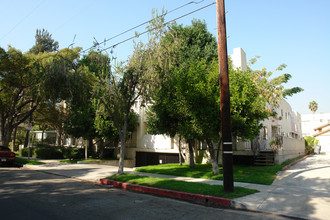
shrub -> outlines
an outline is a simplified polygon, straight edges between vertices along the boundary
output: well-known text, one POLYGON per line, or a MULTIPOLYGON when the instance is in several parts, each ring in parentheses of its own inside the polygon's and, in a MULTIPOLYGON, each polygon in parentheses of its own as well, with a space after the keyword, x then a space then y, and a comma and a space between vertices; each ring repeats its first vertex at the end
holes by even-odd
MULTIPOLYGON (((56 146, 42 145, 40 144, 36 146, 38 147, 31 147, 30 150, 30 156, 33 157, 43 159, 64 159, 62 158, 69 159, 79 159, 84 158, 84 149, 82 148, 76 148, 68 147, 68 148, 60 146, 56 146)), ((28 148, 23 148, 19 153, 20 156, 28 157, 28 148)))
POLYGON ((305 152, 306 154, 310 154, 314 153, 314 146, 318 144, 318 139, 317 141, 314 137, 310 136, 306 136, 304 137, 305 143, 305 152))
MULTIPOLYGON (((19 156, 28 157, 28 149, 30 148, 23 148, 23 149, 19 151, 19 156)), ((33 157, 34 151, 35 148, 31 147, 30 150, 30 157, 33 157)))
POLYGON ((60 149, 59 147, 38 147, 33 151, 35 152, 34 155, 36 158, 47 159, 63 159, 63 154, 60 149))
POLYGON ((84 149, 82 148, 77 148, 67 147, 69 148, 62 147, 63 157, 66 159, 79 159, 84 158, 84 149))

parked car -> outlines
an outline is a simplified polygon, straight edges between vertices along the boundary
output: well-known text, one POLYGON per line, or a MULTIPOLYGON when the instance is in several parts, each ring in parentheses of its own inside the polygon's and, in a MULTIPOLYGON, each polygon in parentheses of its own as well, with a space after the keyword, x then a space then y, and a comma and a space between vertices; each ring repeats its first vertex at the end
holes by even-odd
POLYGON ((4 146, 0 146, 0 162, 1 166, 3 164, 12 165, 14 163, 15 159, 16 156, 14 152, 12 152, 9 148, 4 146))

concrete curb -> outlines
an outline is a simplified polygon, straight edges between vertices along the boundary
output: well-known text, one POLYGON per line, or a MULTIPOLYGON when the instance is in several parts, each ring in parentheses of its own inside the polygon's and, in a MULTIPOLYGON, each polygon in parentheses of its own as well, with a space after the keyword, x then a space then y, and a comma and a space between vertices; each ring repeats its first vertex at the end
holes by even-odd
POLYGON ((129 190, 146 193, 159 195, 162 196, 178 199, 180 199, 207 206, 216 207, 227 208, 231 208, 231 199, 224 198, 204 195, 182 192, 171 190, 157 188, 126 183, 105 179, 101 179, 100 178, 99 183, 103 185, 112 185, 116 187, 121 188, 125 190, 129 190))
POLYGON ((295 161, 288 165, 282 168, 281 171, 285 171, 286 170, 292 166, 303 160, 304 160, 309 157, 314 155, 310 154, 308 155, 307 155, 304 157, 296 161, 295 161))

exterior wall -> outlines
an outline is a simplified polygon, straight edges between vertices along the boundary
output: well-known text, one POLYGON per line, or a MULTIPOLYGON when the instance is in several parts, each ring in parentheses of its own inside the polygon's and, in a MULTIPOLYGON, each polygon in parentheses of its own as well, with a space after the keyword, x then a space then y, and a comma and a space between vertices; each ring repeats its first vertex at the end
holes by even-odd
POLYGON ((276 110, 277 114, 277 118, 271 118, 263 122, 264 126, 266 127, 268 132, 267 133, 268 135, 267 140, 267 146, 274 137, 275 136, 274 131, 276 130, 278 134, 283 136, 284 137, 289 137, 301 140, 302 136, 301 122, 301 118, 300 114, 292 110, 290 105, 289 104, 286 100, 280 100, 279 105, 279 106, 276 110))
POLYGON ((243 71, 245 71, 247 70, 246 55, 246 54, 242 48, 238 47, 233 49, 233 53, 230 57, 232 61, 232 64, 234 68, 239 68, 243 71))
POLYGON ((283 148, 278 150, 276 156, 275 155, 275 160, 276 164, 280 164, 289 159, 298 157, 304 155, 305 155, 305 144, 304 140, 300 140, 288 137, 283 137, 283 148))
POLYGON ((139 116, 139 125, 136 131, 132 135, 132 139, 127 142, 127 147, 125 151, 125 156, 126 158, 134 161, 134 164, 136 164, 136 152, 155 153, 164 153, 179 154, 178 146, 179 140, 178 138, 172 138, 168 136, 164 135, 150 135, 146 133, 146 117, 145 112, 147 108, 140 106, 139 100, 134 106, 133 109, 139 116))
POLYGON ((327 133, 326 133, 320 136, 317 136, 316 139, 319 140, 319 144, 321 147, 321 152, 330 152, 330 132, 329 132, 327 133))
MULTIPOLYGON (((303 136, 312 136, 317 133, 314 129, 325 124, 330 123, 330 113, 321 113, 319 114, 303 114, 302 117, 302 130, 303 136)), ((314 137, 319 140, 319 144, 321 147, 321 152, 330 152, 330 132, 328 132, 321 135, 314 137)), ((323 129, 326 129, 330 127, 327 127, 323 129)))
POLYGON ((327 123, 330 123, 330 113, 323 113, 319 114, 302 114, 301 119, 302 117, 302 132, 303 136, 311 136, 314 134, 315 134, 314 128, 318 127, 327 123))

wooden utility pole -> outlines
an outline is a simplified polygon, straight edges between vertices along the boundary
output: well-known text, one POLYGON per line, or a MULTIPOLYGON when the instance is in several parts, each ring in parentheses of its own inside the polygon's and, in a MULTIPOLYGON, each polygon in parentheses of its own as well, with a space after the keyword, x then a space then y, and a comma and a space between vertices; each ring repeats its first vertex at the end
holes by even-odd
POLYGON ((223 149, 222 153, 223 165, 223 184, 225 192, 234 192, 233 177, 233 166, 232 143, 231 125, 230 114, 230 101, 229 84, 228 69, 227 46, 226 28, 225 15, 225 11, 224 0, 217 0, 217 13, 218 35, 218 57, 219 61, 220 83, 220 97, 221 119, 221 126, 223 142, 223 149))

